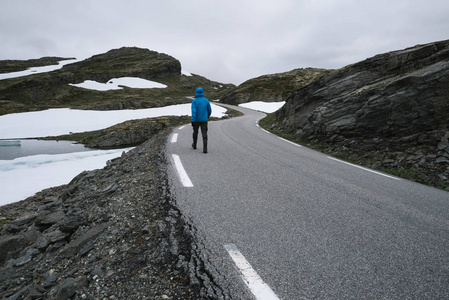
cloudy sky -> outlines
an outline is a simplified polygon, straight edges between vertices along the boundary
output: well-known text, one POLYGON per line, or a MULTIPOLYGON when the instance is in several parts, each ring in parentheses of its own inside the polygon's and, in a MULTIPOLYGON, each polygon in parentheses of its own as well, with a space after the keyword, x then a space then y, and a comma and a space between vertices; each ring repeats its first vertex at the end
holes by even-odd
POLYGON ((339 68, 380 53, 401 49, 420 44, 449 39, 449 0, 237 0, 19 0, 0 0, 0 59, 25 59, 53 56, 85 58, 124 46, 136 46, 169 54, 180 60, 184 70, 221 82, 238 84, 253 77, 306 67, 339 68))

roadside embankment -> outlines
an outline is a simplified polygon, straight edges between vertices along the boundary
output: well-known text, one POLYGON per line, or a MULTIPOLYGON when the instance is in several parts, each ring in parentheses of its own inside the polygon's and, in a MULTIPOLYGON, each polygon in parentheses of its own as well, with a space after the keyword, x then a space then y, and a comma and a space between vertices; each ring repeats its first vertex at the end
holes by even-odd
POLYGON ((192 247, 193 238, 186 223, 170 197, 166 175, 167 163, 164 152, 164 145, 171 130, 166 129, 134 149, 107 163, 105 168, 79 174, 69 184, 44 190, 20 202, 0 207, 0 299, 185 299, 202 299, 209 288, 200 277, 201 267, 192 247))

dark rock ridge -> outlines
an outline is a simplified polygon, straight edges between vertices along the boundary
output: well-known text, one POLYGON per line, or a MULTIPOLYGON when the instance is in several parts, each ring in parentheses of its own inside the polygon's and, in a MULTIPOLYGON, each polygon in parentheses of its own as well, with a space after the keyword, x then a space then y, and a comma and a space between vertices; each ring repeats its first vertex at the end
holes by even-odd
POLYGON ((158 78, 173 75, 181 75, 181 63, 176 59, 166 54, 135 47, 121 47, 123 48, 110 50, 106 53, 92 56, 92 57, 77 63, 66 65, 62 68, 62 72, 69 72, 73 74, 73 80, 78 81, 73 83, 79 83, 85 80, 93 80, 105 83, 112 78, 125 77, 137 77, 150 80, 154 78, 158 78))
POLYGON ((287 99, 285 106, 276 113, 277 122, 272 129, 300 135, 308 139, 339 145, 364 152, 380 151, 391 156, 383 162, 384 167, 414 167, 418 170, 425 169, 435 171, 438 175, 436 179, 447 183, 449 175, 449 95, 449 41, 440 41, 375 56, 337 71, 312 83, 297 91, 287 99))
POLYGON ((288 72, 266 75, 251 79, 232 89, 222 96, 219 102, 236 105, 243 103, 254 101, 275 102, 283 101, 297 90, 301 88, 320 77, 332 73, 334 70, 330 70, 311 68, 307 68, 303 69, 296 69, 288 72))
POLYGON ((108 162, 105 168, 79 174, 69 184, 45 190, 20 202, 0 207, 0 299, 178 299, 224 299, 222 291, 215 286, 212 279, 203 268, 199 254, 192 243, 195 238, 192 234, 193 229, 182 217, 169 193, 166 172, 167 165, 164 148, 169 131, 163 131, 133 150, 108 162))

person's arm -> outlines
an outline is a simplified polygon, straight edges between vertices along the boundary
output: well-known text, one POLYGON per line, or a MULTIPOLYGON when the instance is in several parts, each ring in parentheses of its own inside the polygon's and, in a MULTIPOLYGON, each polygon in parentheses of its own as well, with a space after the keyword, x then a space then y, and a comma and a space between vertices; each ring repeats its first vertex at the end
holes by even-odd
POLYGON ((193 100, 191 106, 191 122, 195 122, 196 119, 197 109, 195 100, 193 100))
POLYGON ((210 116, 212 112, 211 106, 209 101, 208 103, 207 106, 208 117, 210 117, 210 116))

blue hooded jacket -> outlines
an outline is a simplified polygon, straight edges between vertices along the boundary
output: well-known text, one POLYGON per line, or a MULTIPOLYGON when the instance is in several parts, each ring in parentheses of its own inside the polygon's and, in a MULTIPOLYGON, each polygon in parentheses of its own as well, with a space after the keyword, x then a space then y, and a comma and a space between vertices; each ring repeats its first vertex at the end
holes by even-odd
POLYGON ((210 117, 212 110, 208 99, 204 97, 204 93, 203 88, 200 87, 196 89, 196 93, 195 97, 192 101, 191 106, 191 114, 192 112, 191 122, 207 122, 209 117, 210 117))

